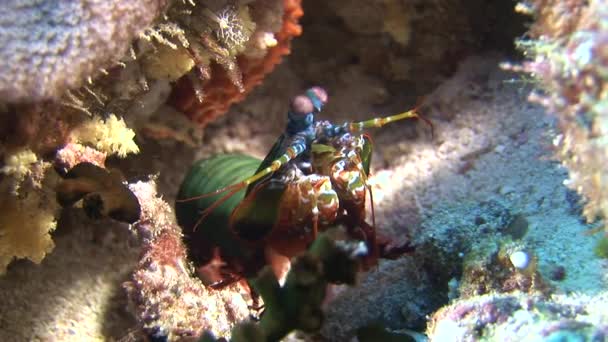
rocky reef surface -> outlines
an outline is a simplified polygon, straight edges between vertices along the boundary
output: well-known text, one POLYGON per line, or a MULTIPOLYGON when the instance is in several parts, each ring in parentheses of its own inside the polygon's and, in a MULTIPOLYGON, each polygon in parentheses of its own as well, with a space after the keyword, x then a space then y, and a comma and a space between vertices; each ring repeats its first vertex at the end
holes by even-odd
MULTIPOLYGON (((505 336, 544 339, 602 340, 608 337, 606 258, 604 249, 604 131, 606 6, 600 1, 412 1, 392 0, 356 1, 132 1, 128 4, 72 1, 56 8, 40 0, 27 3, 12 1, 1 4, 0 54, 6 62, 0 68, 0 187, 0 340, 194 340, 205 331, 242 341, 251 329, 234 325, 258 314, 250 292, 242 282, 212 290, 195 277, 171 207, 183 176, 194 161, 218 153, 237 152, 263 158, 286 124, 289 99, 313 84, 325 87, 330 100, 318 117, 336 122, 355 121, 402 112, 418 105, 420 115, 432 123, 432 132, 423 121, 397 122, 372 131, 374 152, 369 183, 373 189, 375 225, 379 233, 395 241, 410 240, 415 250, 395 260, 383 261, 357 279, 357 286, 311 286, 326 292, 322 315, 310 313, 315 331, 286 338, 317 341, 372 340, 378 337, 440 341, 504 340, 505 336), (119 21, 129 29, 115 29, 119 21)), ((306 265, 307 255, 294 264, 306 265)))

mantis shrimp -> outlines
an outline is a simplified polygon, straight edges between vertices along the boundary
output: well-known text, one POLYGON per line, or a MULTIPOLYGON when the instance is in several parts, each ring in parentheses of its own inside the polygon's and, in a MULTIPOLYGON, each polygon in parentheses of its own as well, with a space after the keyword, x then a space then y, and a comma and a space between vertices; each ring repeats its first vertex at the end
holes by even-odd
POLYGON ((197 271, 204 282, 211 285, 226 284, 241 278, 254 276, 274 254, 290 258, 306 250, 320 231, 340 224, 346 226, 348 236, 365 242, 368 252, 369 264, 374 264, 379 257, 390 258, 409 250, 409 245, 388 249, 386 243, 376 238, 373 205, 371 199, 372 223, 366 222, 366 193, 372 194, 368 181, 372 150, 371 138, 362 132, 368 128, 380 127, 392 122, 409 118, 419 118, 416 109, 390 116, 336 125, 328 121, 316 120, 316 116, 327 102, 328 96, 325 90, 319 87, 313 87, 293 98, 289 106, 287 126, 284 133, 279 137, 263 161, 244 155, 219 155, 197 162, 182 183, 176 202, 176 214, 185 236, 191 258, 199 265, 197 271))

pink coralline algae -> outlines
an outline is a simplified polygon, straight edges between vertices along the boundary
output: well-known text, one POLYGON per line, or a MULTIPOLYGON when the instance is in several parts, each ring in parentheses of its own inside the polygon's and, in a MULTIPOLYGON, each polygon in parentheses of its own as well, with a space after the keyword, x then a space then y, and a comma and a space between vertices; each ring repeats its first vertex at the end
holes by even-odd
POLYGON ((154 182, 140 182, 130 185, 130 189, 140 201, 142 211, 140 220, 133 226, 144 242, 140 260, 131 278, 125 285, 133 310, 141 328, 146 335, 171 340, 178 340, 200 336, 206 329, 220 336, 228 336, 234 324, 247 318, 250 312, 244 297, 244 288, 238 283, 216 290, 205 287, 199 279, 194 276, 190 269, 185 246, 182 241, 181 229, 177 226, 169 205, 157 195, 154 182))

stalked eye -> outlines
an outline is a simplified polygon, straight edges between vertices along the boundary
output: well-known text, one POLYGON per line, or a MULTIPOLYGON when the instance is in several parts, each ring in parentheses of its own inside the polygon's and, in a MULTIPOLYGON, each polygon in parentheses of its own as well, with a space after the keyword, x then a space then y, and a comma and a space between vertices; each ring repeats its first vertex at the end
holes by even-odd
POLYGON ((310 113, 313 112, 314 108, 313 104, 310 98, 306 97, 308 96, 299 95, 299 96, 294 97, 290 105, 291 112, 295 114, 305 115, 310 113))
POLYGON ((315 87, 311 87, 308 91, 312 93, 321 101, 323 105, 327 103, 328 99, 328 95, 326 91, 322 88, 318 86, 313 86, 315 87))
POLYGON ((312 102, 313 106, 316 111, 316 112, 320 112, 325 104, 327 103, 328 97, 327 93, 323 88, 316 86, 312 87, 306 91, 306 95, 312 102))

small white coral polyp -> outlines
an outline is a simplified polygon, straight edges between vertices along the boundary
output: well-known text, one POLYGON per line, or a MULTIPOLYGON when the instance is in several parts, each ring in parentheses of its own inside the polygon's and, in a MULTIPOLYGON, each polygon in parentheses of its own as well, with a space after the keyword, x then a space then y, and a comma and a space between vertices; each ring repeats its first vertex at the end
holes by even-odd
POLYGON ((232 6, 227 6, 216 14, 216 20, 219 26, 215 33, 219 41, 224 41, 229 46, 237 46, 245 44, 249 40, 250 32, 242 25, 241 20, 238 16, 237 9, 232 6))

